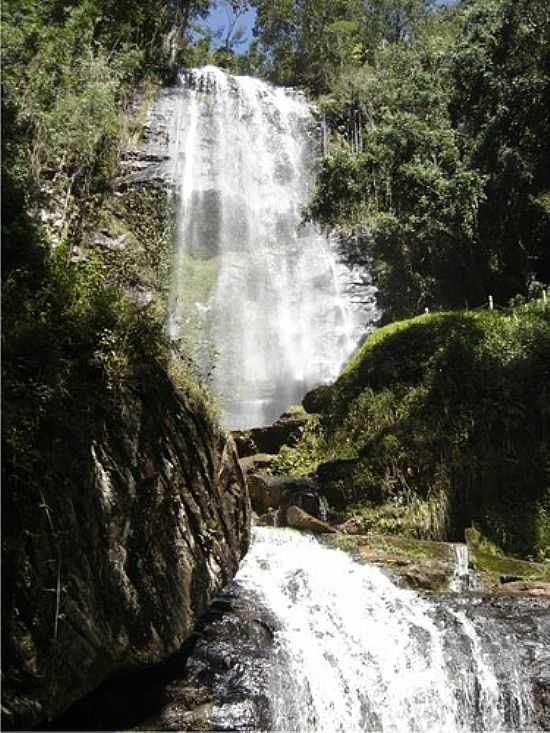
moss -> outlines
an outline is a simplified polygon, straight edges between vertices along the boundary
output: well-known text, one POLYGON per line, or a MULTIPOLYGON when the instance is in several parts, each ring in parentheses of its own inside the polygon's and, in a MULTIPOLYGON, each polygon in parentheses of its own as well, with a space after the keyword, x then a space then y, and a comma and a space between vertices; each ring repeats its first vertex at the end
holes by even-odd
POLYGON ((416 539, 400 536, 391 536, 369 535, 369 544, 375 548, 379 548, 387 552, 391 552, 403 554, 411 558, 417 559, 438 560, 445 561, 454 560, 454 555, 452 551, 452 546, 447 543, 425 540, 416 539))
POLYGON ((86 239, 85 247, 93 252, 92 256, 100 256, 106 266, 107 283, 131 295, 132 299, 156 311, 160 322, 165 321, 168 304, 171 265, 175 230, 174 204, 171 195, 156 183, 133 190, 131 189, 109 199, 94 220, 86 239), (98 237, 103 240, 103 246, 94 246, 93 243, 98 237))
POLYGON ((500 576, 516 577, 522 580, 550 582, 550 564, 530 562, 514 558, 508 556, 498 555, 479 549, 475 549, 471 551, 471 557, 474 568, 479 571, 500 578, 500 576))
POLYGON ((378 328, 371 332, 358 348, 344 367, 342 371, 341 376, 353 373, 361 364, 367 353, 389 336, 408 328, 414 324, 423 324, 434 320, 440 318, 442 314, 425 314, 412 318, 394 322, 378 328))
POLYGON ((360 535, 347 535, 343 534, 330 536, 327 541, 339 548, 346 551, 355 551, 360 547, 365 545, 372 549, 379 550, 390 556, 398 556, 412 560, 436 560, 445 562, 454 561, 454 555, 451 544, 443 542, 416 539, 400 536, 369 534, 360 535))
POLYGON ((550 435, 547 429, 550 409, 550 313, 535 303, 503 313, 485 311, 430 314, 386 326, 372 333, 350 361, 335 384, 310 394, 304 403, 320 412, 314 425, 295 448, 284 449, 279 468, 315 470, 322 462, 343 459, 358 459, 346 499, 349 512, 360 512, 366 530, 461 542, 466 528, 475 524, 488 539, 507 552, 542 559, 549 554, 550 520, 546 507, 550 505, 550 435))
POLYGON ((184 287, 183 292, 179 292, 180 296, 183 300, 181 304, 183 308, 190 308, 195 302, 206 303, 217 281, 219 270, 219 257, 214 257, 206 259, 196 258, 186 254, 182 254, 179 260, 178 270, 175 274, 175 280, 179 283, 183 283, 184 287))

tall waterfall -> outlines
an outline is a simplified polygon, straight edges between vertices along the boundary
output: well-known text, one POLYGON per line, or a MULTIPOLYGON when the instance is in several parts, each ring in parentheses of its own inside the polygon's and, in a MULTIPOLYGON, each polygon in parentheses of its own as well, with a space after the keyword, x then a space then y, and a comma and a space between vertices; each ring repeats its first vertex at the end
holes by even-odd
POLYGON ((327 547, 292 530, 255 529, 255 542, 237 577, 240 586, 258 593, 278 621, 275 657, 268 682, 273 718, 272 730, 344 732, 373 731, 436 732, 525 730, 534 728, 533 711, 526 679, 521 678, 521 664, 517 655, 517 641, 485 620, 477 624, 463 610, 443 607, 410 590, 400 589, 377 567, 355 563, 347 554, 327 547))
POLYGON ((312 225, 302 223, 303 207, 307 205, 315 162, 321 144, 319 128, 309 106, 301 95, 248 77, 231 76, 212 66, 181 74, 172 150, 177 188, 177 240, 170 317, 171 336, 184 338, 203 367, 214 363, 213 383, 222 403, 226 427, 237 428, 269 423, 313 386, 333 379, 357 342, 359 327, 358 311, 345 291, 350 274, 336 261, 333 243, 312 225))

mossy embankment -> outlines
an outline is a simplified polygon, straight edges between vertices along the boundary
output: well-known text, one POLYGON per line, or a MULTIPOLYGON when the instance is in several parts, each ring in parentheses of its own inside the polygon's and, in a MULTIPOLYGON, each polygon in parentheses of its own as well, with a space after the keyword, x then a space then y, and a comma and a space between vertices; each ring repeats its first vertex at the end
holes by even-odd
POLYGON ((430 314, 388 325, 373 332, 359 348, 334 385, 316 389, 304 398, 304 406, 314 414, 297 447, 284 447, 277 460, 277 469, 295 474, 318 473, 334 506, 346 516, 356 515, 363 531, 462 541, 466 527, 475 526, 496 549, 541 560, 549 555, 550 537, 550 312, 537 302, 502 313, 485 311, 430 314))

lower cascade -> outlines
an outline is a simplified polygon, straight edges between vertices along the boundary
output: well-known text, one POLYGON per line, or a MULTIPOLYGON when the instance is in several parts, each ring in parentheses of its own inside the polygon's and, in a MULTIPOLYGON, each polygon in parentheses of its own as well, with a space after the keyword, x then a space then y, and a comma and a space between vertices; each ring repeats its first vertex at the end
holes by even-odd
POLYGON ((399 588, 381 568, 358 559, 326 542, 288 528, 257 527, 251 547, 234 580, 219 594, 198 625, 189 646, 165 664, 125 683, 117 690, 107 686, 102 696, 91 696, 88 702, 53 730, 139 730, 278 731, 348 733, 368 731, 415 733, 453 733, 549 730, 550 617, 545 599, 455 591, 436 595, 399 588))
POLYGON ((472 612, 472 604, 437 602, 396 586, 379 568, 355 562, 350 556, 292 530, 257 528, 252 548, 236 578, 240 588, 256 594, 275 617, 277 630, 266 693, 271 702, 271 729, 283 731, 475 731, 519 730, 534 729, 533 706, 513 633, 504 634, 497 623, 472 612))

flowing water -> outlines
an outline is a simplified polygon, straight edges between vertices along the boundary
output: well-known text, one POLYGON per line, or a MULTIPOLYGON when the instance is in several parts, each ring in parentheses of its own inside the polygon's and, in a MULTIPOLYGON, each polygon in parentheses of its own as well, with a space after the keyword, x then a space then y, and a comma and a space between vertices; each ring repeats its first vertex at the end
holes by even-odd
POLYGON ((293 731, 470 731, 525 730, 535 728, 527 674, 523 671, 516 638, 485 619, 470 619, 466 608, 435 602, 412 591, 399 588, 377 567, 356 562, 346 554, 290 529, 256 529, 254 544, 236 579, 242 588, 257 593, 276 619, 278 629, 268 685, 272 709, 272 730, 293 731))
POLYGON ((348 292, 351 273, 337 262, 334 244, 311 224, 302 223, 303 210, 310 197, 313 172, 321 151, 321 128, 303 96, 249 77, 231 76, 212 66, 186 72, 181 77, 171 148, 177 191, 177 241, 169 325, 172 337, 185 339, 205 371, 214 364, 213 385, 222 403, 225 425, 230 428, 249 427, 270 423, 313 386, 333 380, 355 346, 361 333, 359 311, 348 292))
POLYGON ((550 730, 550 614, 545 600, 458 592, 435 596, 401 588, 376 566, 357 562, 350 555, 293 530, 284 528, 255 528, 252 545, 235 579, 215 600, 198 625, 186 651, 156 668, 94 694, 68 717, 52 726, 52 730, 175 730, 339 732, 453 733, 550 730))

